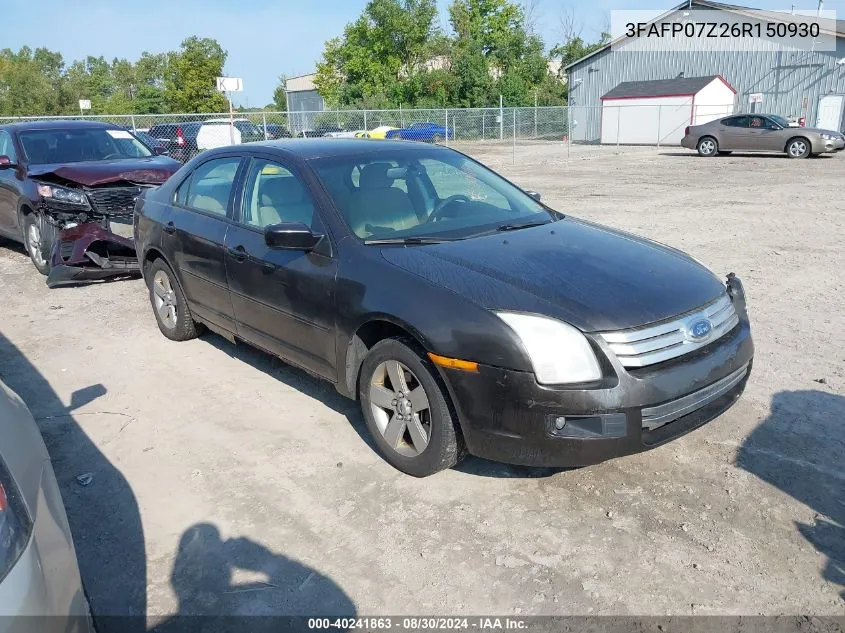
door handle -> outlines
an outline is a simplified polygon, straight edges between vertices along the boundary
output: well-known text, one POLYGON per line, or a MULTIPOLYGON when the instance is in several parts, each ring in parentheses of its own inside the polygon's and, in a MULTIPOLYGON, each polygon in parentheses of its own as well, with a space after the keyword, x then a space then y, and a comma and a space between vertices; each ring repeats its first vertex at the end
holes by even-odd
POLYGON ((176 229, 174 222, 170 221, 163 228, 164 232, 171 235, 175 233, 176 229))
POLYGON ((229 255, 238 262, 241 263, 245 261, 248 256, 248 254, 246 250, 241 244, 236 247, 227 249, 229 255))

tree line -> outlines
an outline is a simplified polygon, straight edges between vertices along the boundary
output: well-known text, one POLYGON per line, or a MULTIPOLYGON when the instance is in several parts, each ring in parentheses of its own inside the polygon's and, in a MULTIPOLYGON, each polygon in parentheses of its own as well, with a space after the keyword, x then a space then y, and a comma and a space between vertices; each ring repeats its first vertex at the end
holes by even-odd
POLYGON ((571 28, 564 41, 547 50, 540 36, 534 32, 526 6, 506 0, 453 0, 448 7, 449 32, 442 31, 436 0, 370 0, 360 16, 346 27, 342 35, 327 42, 317 69, 316 85, 320 94, 331 107, 391 108, 400 106, 425 107, 477 107, 497 105, 501 96, 507 106, 561 105, 567 102, 567 88, 561 73, 564 66, 601 47, 610 39, 605 32, 598 42, 587 43, 571 28))
POLYGON ((226 98, 216 90, 215 78, 222 75, 227 53, 215 39, 190 37, 182 42, 179 50, 158 54, 143 53, 135 62, 124 59, 115 59, 110 62, 103 57, 90 56, 66 66, 62 54, 43 48, 32 49, 25 46, 16 52, 9 49, 0 50, 0 116, 53 115, 79 114, 79 99, 91 100, 91 114, 141 114, 219 112, 229 109, 226 98))
MULTIPOLYGON (((571 28, 564 36, 564 41, 548 49, 533 29, 525 6, 508 0, 453 0, 448 7, 448 31, 442 30, 436 0, 370 0, 358 18, 346 26, 342 35, 327 41, 317 67, 316 86, 329 108, 470 107, 498 105, 500 94, 507 106, 566 104, 567 88, 559 69, 604 45, 610 37, 604 33, 598 42, 587 43, 571 28)), ((135 61, 89 56, 66 65, 61 53, 42 48, 0 49, 0 116, 67 115, 79 113, 79 99, 91 100, 91 114, 148 114, 222 112, 228 108, 226 98, 216 90, 215 78, 222 75, 228 54, 215 39, 194 37, 185 38, 178 50, 157 54, 145 52, 135 61)), ((283 76, 268 108, 284 110, 286 105, 283 76)))

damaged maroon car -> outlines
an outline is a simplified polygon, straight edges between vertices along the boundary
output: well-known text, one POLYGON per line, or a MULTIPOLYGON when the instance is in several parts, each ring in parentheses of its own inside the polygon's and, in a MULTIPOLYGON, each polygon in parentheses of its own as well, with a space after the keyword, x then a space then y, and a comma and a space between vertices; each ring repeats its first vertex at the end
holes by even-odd
POLYGON ((39 121, 0 126, 0 235, 23 243, 35 267, 48 278, 47 283, 52 287, 140 273, 134 247, 130 237, 132 216, 137 199, 149 189, 164 182, 182 166, 173 159, 154 153, 126 129, 104 123, 84 121, 39 121), (127 228, 125 237, 120 234, 121 224, 127 228))

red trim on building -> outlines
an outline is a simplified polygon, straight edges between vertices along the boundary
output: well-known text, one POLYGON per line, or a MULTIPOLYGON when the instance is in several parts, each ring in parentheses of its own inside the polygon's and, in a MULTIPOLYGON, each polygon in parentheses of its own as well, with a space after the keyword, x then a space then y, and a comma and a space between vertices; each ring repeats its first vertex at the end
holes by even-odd
POLYGON ((620 100, 643 99, 665 98, 682 97, 694 97, 696 93, 688 93, 686 94, 666 94, 656 95, 634 96, 612 97, 600 97, 600 100, 620 100))

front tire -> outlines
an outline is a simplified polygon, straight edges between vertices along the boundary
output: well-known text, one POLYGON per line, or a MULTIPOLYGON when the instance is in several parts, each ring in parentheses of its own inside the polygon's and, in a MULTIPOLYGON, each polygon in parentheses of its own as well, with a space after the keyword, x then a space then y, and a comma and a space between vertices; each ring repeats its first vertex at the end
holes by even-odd
POLYGON ((399 470, 415 477, 424 477, 454 466, 465 454, 463 440, 456 426, 456 420, 447 401, 446 390, 433 364, 415 349, 412 342, 406 339, 390 338, 381 341, 372 347, 362 363, 359 384, 359 395, 363 416, 369 430, 385 460, 399 470))
POLYGON ((789 158, 796 159, 808 158, 811 154, 812 148, 810 141, 803 137, 796 137, 789 141, 786 146, 786 152, 789 158))
POLYGON ((48 275, 51 269, 50 259, 53 246, 56 240, 58 232, 55 226, 48 221, 42 214, 29 213, 23 217, 23 233, 26 249, 35 268, 43 275, 48 275))
POLYGON ((440 143, 443 139, 443 137, 439 134, 434 134, 432 138, 433 143, 438 144, 436 143, 440 143))
POLYGON ((714 137, 706 136, 700 139, 697 144, 697 150, 700 156, 705 157, 713 157, 719 153, 719 146, 717 141, 714 137))
POLYGON ((161 259, 157 259, 151 264, 148 274, 144 276, 148 281, 150 301, 160 330, 165 337, 175 341, 185 341, 198 337, 198 327, 194 321, 183 292, 169 266, 161 259))

